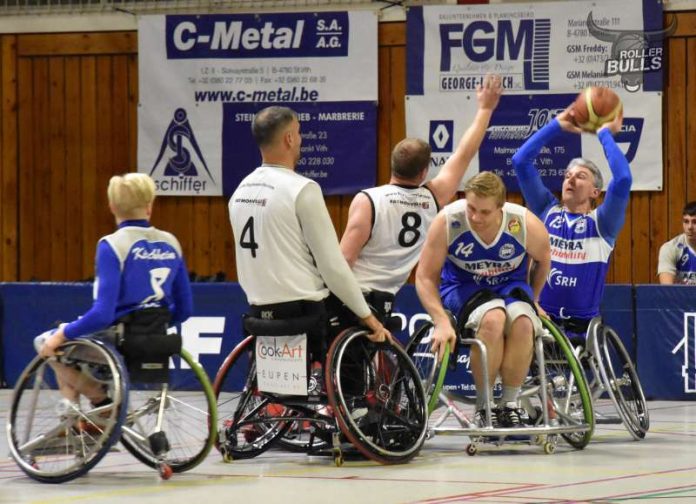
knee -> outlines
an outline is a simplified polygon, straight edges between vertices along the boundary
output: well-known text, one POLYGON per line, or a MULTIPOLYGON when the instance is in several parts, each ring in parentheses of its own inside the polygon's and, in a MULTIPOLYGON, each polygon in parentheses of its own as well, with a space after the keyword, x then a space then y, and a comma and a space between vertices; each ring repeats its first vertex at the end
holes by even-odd
POLYGON ((521 315, 512 322, 508 337, 515 338, 519 340, 527 341, 531 344, 535 331, 535 327, 531 319, 527 316, 521 315))
POLYGON ((506 321, 506 314, 504 310, 498 309, 494 309, 486 313, 483 317, 479 326, 478 337, 491 341, 502 340, 506 321))

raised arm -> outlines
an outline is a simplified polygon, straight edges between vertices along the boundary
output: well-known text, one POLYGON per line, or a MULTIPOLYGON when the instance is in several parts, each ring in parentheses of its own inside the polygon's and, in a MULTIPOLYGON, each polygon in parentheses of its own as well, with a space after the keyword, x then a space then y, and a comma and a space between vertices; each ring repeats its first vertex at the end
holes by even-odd
POLYGON ((632 183, 632 177, 629 164, 625 156, 614 140, 613 135, 620 130, 623 118, 622 110, 613 121, 604 125, 598 130, 597 135, 601 143, 612 174, 612 178, 608 186, 604 201, 598 208, 598 225, 603 237, 613 244, 625 222, 625 215, 629 200, 632 183))
POLYGON ((548 144, 563 131, 579 133, 579 129, 573 125, 571 117, 571 107, 569 107, 528 139, 513 156, 512 160, 520 188, 528 208, 537 216, 541 218, 549 207, 559 202, 544 185, 534 163, 542 147, 548 144))
POLYGON ((420 258, 416 274, 416 289, 421 303, 433 321, 435 328, 431 340, 433 353, 437 352, 440 360, 442 360, 445 348, 445 343, 449 342, 451 349, 456 341, 456 335, 442 304, 439 292, 440 276, 447 254, 447 236, 446 219, 443 211, 441 211, 430 226, 420 258))
POLYGON ((477 89, 478 111, 472 123, 462 137, 454 152, 443 166, 439 174, 427 183, 434 195, 440 208, 449 202, 455 194, 464 175, 471 161, 478 151, 493 112, 497 106, 502 92, 502 81, 500 75, 487 75, 482 86, 477 89))
POLYGON ((357 194, 352 201, 349 210, 347 226, 340 242, 341 251, 349 265, 352 268, 366 242, 370 238, 373 222, 373 206, 368 195, 362 192, 357 194))

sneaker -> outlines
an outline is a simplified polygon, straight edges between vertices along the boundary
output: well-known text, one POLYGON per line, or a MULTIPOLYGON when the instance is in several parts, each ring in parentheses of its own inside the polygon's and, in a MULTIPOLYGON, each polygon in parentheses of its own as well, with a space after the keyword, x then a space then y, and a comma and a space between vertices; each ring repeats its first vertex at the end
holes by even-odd
MULTIPOLYGON (((480 428, 484 428, 488 426, 488 423, 486 417, 486 410, 482 408, 482 409, 476 411, 474 420, 476 425, 480 428)), ((494 428, 500 427, 500 419, 499 421, 500 412, 499 408, 491 406, 491 426, 494 428)))
POLYGON ((517 427, 522 427, 528 424, 530 420, 526 410, 519 407, 517 403, 513 402, 507 402, 500 411, 500 422, 502 427, 514 428, 517 427))

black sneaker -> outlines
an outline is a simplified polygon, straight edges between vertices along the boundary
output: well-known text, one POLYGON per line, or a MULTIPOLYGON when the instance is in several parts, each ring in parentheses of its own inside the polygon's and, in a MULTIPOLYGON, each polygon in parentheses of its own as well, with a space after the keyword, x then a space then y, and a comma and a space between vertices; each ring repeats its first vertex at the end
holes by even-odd
MULTIPOLYGON (((476 426, 480 428, 484 428, 488 426, 486 416, 486 412, 485 408, 476 411, 474 419, 476 426)), ((492 406, 491 409, 491 427, 495 428, 500 427, 500 422, 499 417, 500 413, 500 409, 492 406)))
POLYGON ((523 427, 529 423, 529 416, 526 411, 513 402, 509 402, 504 405, 499 414, 500 424, 503 427, 510 428, 523 427))

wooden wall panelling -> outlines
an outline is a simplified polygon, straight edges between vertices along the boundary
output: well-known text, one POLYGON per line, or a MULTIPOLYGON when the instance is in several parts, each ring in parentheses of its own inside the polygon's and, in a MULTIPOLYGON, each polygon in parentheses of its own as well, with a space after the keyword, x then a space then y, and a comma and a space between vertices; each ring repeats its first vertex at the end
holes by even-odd
POLYGON ((65 57, 65 119, 64 123, 65 139, 65 193, 63 197, 65 201, 67 218, 65 225, 66 246, 64 252, 66 259, 66 265, 65 278, 69 280, 83 279, 82 270, 83 237, 82 228, 83 195, 82 190, 81 140, 81 83, 80 60, 78 56, 65 57))
POLYGON ((96 241, 99 237, 97 229, 97 204, 102 201, 97 194, 97 156, 97 125, 98 121, 97 102, 97 71, 96 58, 92 56, 82 56, 80 60, 80 81, 81 91, 80 110, 81 116, 80 125, 81 150, 80 154, 81 170, 81 201, 82 211, 80 228, 82 236, 81 246, 82 252, 80 279, 86 279, 94 275, 94 261, 96 246, 96 241))
POLYGON ((33 61, 28 58, 19 58, 17 64, 18 126, 18 182, 19 190, 18 213, 18 251, 19 281, 27 281, 32 277, 34 257, 34 227, 35 223, 33 203, 34 191, 33 177, 34 167, 33 137, 26 133, 33 128, 33 61))
POLYGON ((406 48, 405 47, 394 47, 390 48, 390 76, 391 104, 390 113, 391 119, 389 153, 394 146, 406 136, 405 115, 406 73, 406 48))
POLYGON ((34 186, 34 199, 29 201, 27 211, 35 212, 34 241, 34 249, 29 252, 34 254, 34 264, 31 277, 40 280, 51 280, 51 252, 52 248, 50 155, 49 151, 50 141, 49 100, 49 86, 50 82, 49 65, 49 58, 34 58, 33 91, 33 118, 31 130, 22 132, 33 136, 34 164, 34 170, 33 177, 23 182, 34 186))
POLYGON ((51 34, 31 34, 21 35, 18 42, 18 53, 19 57, 40 56, 93 55, 126 54, 137 53, 137 32, 132 31, 116 32, 65 33, 51 34))
POLYGON ((17 84, 16 35, 5 35, 0 37, 0 93, 2 116, 0 124, 0 191, 1 195, 0 204, 0 278, 9 281, 17 281, 18 269, 18 158, 17 146, 18 136, 18 120, 17 113, 18 105, 17 84))
POLYGON ((663 115, 664 139, 669 139, 663 142, 663 191, 651 192, 651 206, 649 222, 650 230, 650 246, 649 251, 651 275, 651 282, 655 279, 660 246, 671 237, 680 220, 680 211, 679 206, 683 205, 684 191, 683 183, 685 170, 685 124, 686 86, 684 70, 687 64, 685 38, 671 38, 668 42, 668 58, 671 63, 667 70, 665 92, 666 105, 664 109, 670 112, 663 115), (673 209, 677 209, 676 216, 673 209))
POLYGON ((633 211, 633 215, 631 220, 632 228, 633 251, 640 251, 640 253, 632 253, 632 277, 631 279, 633 283, 650 283, 653 278, 652 272, 650 270, 650 259, 649 255, 650 245, 650 227, 649 223, 650 207, 650 194, 647 192, 638 192, 632 194, 631 201, 631 206, 633 211))
POLYGON ((389 181, 390 175, 391 133, 391 91, 390 87, 391 61, 391 48, 387 47, 380 47, 378 51, 378 106, 377 129, 377 175, 376 179, 377 185, 385 184, 389 181))
MULTIPOLYGON (((684 168, 686 173, 685 180, 685 191, 684 202, 696 201, 696 65, 693 64, 696 60, 696 37, 687 39, 686 72, 687 72, 686 103, 686 145, 686 156, 684 168)), ((681 227, 677 232, 681 232, 681 227)))
POLYGON ((47 167, 50 180, 50 260, 50 278, 56 280, 66 280, 66 228, 68 224, 66 189, 65 142, 65 57, 49 57, 48 61, 49 69, 49 101, 48 114, 44 119, 49 129, 49 159, 47 167))
POLYGON ((108 209, 106 190, 108 182, 111 176, 120 170, 115 164, 114 125, 113 119, 114 111, 114 103, 113 88, 110 84, 113 78, 112 56, 96 56, 96 110, 97 114, 96 157, 95 198, 96 228, 97 238, 113 232, 114 222, 108 209))

